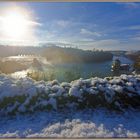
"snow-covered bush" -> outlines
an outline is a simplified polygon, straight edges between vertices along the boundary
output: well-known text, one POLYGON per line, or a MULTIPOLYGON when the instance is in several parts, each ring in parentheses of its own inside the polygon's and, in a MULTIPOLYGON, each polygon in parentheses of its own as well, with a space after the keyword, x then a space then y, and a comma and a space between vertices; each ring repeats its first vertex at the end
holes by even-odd
POLYGON ((33 112, 37 110, 47 110, 54 109, 54 110, 66 108, 66 107, 70 108, 77 107, 75 108, 96 107, 106 107, 110 109, 121 110, 125 108, 132 107, 140 107, 140 75, 122 75, 119 77, 107 77, 103 79, 97 77, 88 79, 83 79, 81 78, 70 83, 64 82, 60 84, 57 80, 45 82, 46 81, 35 81, 30 78, 26 77, 26 78, 15 79, 9 76, 1 74, 0 77, 0 113, 9 114, 22 113, 33 112))

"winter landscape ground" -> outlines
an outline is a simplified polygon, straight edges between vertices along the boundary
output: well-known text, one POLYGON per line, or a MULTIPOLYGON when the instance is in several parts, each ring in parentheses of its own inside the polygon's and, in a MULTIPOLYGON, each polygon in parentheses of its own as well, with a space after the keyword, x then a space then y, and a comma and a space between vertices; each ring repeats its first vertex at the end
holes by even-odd
POLYGON ((88 138, 101 137, 99 138, 105 137, 109 138, 116 137, 129 137, 133 138, 136 137, 140 137, 140 120, 139 122, 140 115, 139 111, 126 111, 125 113, 121 114, 112 113, 106 110, 102 109, 97 110, 89 109, 90 110, 74 111, 66 110, 63 112, 38 112, 34 114, 30 115, 18 115, 13 117, 9 117, 1 118, 0 123, 0 136, 1 138, 14 137, 30 137, 35 138, 39 137, 39 138, 43 137, 68 138, 88 138))
POLYGON ((140 114, 139 110, 140 98, 140 75, 122 75, 119 77, 106 78, 102 79, 97 77, 89 79, 81 79, 73 81, 70 83, 65 83, 67 82, 60 83, 57 81, 44 82, 44 81, 37 82, 29 78, 22 78, 16 79, 6 75, 2 74, 0 76, 0 105, 1 109, 0 111, 1 115, 0 120, 0 137, 21 137, 19 138, 28 137, 55 137, 68 138, 75 137, 73 138, 81 137, 79 138, 98 137, 140 137, 140 120, 139 122, 140 114))

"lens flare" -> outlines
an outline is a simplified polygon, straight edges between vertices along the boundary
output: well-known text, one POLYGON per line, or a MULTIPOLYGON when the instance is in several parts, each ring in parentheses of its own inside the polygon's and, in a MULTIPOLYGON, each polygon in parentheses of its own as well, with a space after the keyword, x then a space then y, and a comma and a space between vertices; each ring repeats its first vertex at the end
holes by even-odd
POLYGON ((26 35, 28 31, 29 26, 28 23, 28 22, 24 16, 25 15, 23 15, 20 13, 13 12, 15 13, 10 13, 6 15, 5 16, 3 22, 3 30, 4 34, 8 36, 9 37, 16 39, 20 38, 26 35))
POLYGON ((8 8, 4 10, 0 16, 0 28, 1 34, 4 39, 9 41, 13 43, 18 44, 18 41, 21 45, 22 43, 27 44, 31 44, 35 41, 36 41, 37 36, 36 38, 35 32, 36 26, 40 26, 40 23, 36 22, 33 20, 34 18, 30 11, 27 10, 27 9, 19 7, 14 7, 12 8, 8 8))

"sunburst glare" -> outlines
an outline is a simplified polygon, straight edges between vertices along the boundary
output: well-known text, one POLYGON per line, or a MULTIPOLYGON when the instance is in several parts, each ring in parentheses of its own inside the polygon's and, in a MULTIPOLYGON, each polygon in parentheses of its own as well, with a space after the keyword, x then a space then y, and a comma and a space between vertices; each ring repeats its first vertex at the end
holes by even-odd
POLYGON ((9 9, 11 10, 7 9, 5 10, 0 17, 1 25, 1 35, 2 33, 4 38, 8 38, 8 40, 10 40, 14 42, 22 41, 23 42, 31 40, 29 41, 33 42, 32 41, 35 37, 34 30, 36 25, 38 25, 38 23, 34 21, 33 22, 33 18, 30 13, 26 10, 19 7, 17 8, 18 7, 9 9))

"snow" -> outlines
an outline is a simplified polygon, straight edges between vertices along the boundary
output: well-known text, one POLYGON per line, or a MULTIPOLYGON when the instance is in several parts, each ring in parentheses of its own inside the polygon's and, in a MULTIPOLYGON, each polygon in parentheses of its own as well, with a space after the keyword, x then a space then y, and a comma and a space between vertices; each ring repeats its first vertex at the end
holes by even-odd
POLYGON ((64 82, 60 84, 58 80, 50 81, 41 81, 37 82, 28 77, 22 78, 13 78, 7 75, 1 74, 0 79, 0 137, 68 137, 134 137, 140 137, 140 120, 139 122, 140 114, 139 110, 140 104, 140 75, 122 75, 118 77, 107 77, 102 79, 97 77, 88 79, 83 79, 81 78, 70 83, 64 82), (76 107, 81 107, 80 105, 84 106, 84 109, 80 110, 76 107), (103 109, 96 107, 101 105, 105 108, 103 109), (113 110, 114 111, 109 110, 108 106, 113 110), (89 106, 93 108, 89 110, 89 106))
POLYGON ((48 104, 52 105, 54 109, 57 109, 57 105, 55 104, 57 104, 56 99, 52 98, 50 98, 48 102, 48 104))
POLYGON ((19 104, 19 102, 14 102, 16 103, 12 106, 8 106, 7 109, 7 113, 12 112, 19 104))
POLYGON ((122 114, 120 114, 113 112, 108 111, 104 109, 95 109, 97 110, 89 109, 84 109, 86 110, 77 111, 67 110, 56 112, 58 111, 42 112, 37 112, 33 114, 29 115, 17 115, 13 117, 8 116, 6 117, 1 117, 0 122, 0 137, 2 138, 13 137, 21 137, 19 138, 27 137, 40 138, 45 137, 76 138, 105 137, 109 138, 116 137, 140 137, 140 122, 139 120, 140 116, 140 112, 135 110, 136 111, 129 110, 122 114))
POLYGON ((89 93, 97 95, 98 93, 99 92, 91 88, 89 89, 89 93))
POLYGON ((64 82, 62 82, 61 85, 63 87, 70 87, 71 86, 70 83, 64 82))
MULTIPOLYGON (((98 78, 98 77, 87 79, 83 79, 81 78, 70 83, 65 83, 67 82, 60 83, 56 80, 45 82, 46 81, 41 81, 37 82, 28 77, 24 78, 13 78, 9 76, 2 74, 0 76, 0 98, 1 102, 6 102, 4 106, 3 105, 5 103, 2 103, 2 109, 1 107, 0 113, 5 113, 9 112, 17 110, 19 112, 25 112, 30 110, 30 108, 34 109, 39 108, 40 104, 41 104, 47 107, 50 103, 53 109, 55 110, 59 108, 59 106, 63 107, 67 106, 69 107, 68 103, 70 104, 74 102, 76 103, 76 104, 80 102, 86 105, 90 105, 93 101, 96 104, 95 100, 94 100, 95 96, 101 95, 102 100, 97 101, 97 106, 101 104, 103 100, 105 105, 106 103, 112 107, 113 104, 114 108, 116 106, 121 108, 117 108, 121 110, 122 110, 121 106, 120 106, 115 102, 120 102, 125 105, 125 100, 123 100, 127 97, 130 101, 134 96, 138 97, 138 101, 135 102, 139 102, 140 90, 140 75, 124 75, 124 74, 119 77, 98 78), (19 104, 15 105, 12 101, 12 100, 16 100, 19 104), (10 98, 9 102, 8 104, 5 100, 9 98, 10 98), (91 97, 91 101, 89 101, 89 97, 91 97), (88 96, 90 95, 95 95, 93 96, 88 96)), ((129 103, 129 107, 130 105, 135 103, 129 103)))
POLYGON ((123 87, 122 87, 118 85, 113 85, 112 87, 116 92, 121 93, 123 92, 123 87))
POLYGON ((26 109, 24 104, 23 104, 19 106, 18 111, 21 112, 26 112, 26 109))
POLYGON ((71 87, 69 91, 69 95, 71 95, 77 97, 81 97, 81 92, 80 92, 78 87, 74 86, 72 87, 71 87))
POLYGON ((113 96, 114 98, 115 93, 111 87, 107 87, 109 88, 106 88, 105 94, 105 98, 107 101, 107 102, 111 103, 113 100, 113 96))
POLYGON ((57 93, 55 94, 58 96, 62 96, 62 95, 65 91, 63 87, 57 85, 53 85, 55 86, 52 86, 52 90, 57 93))

